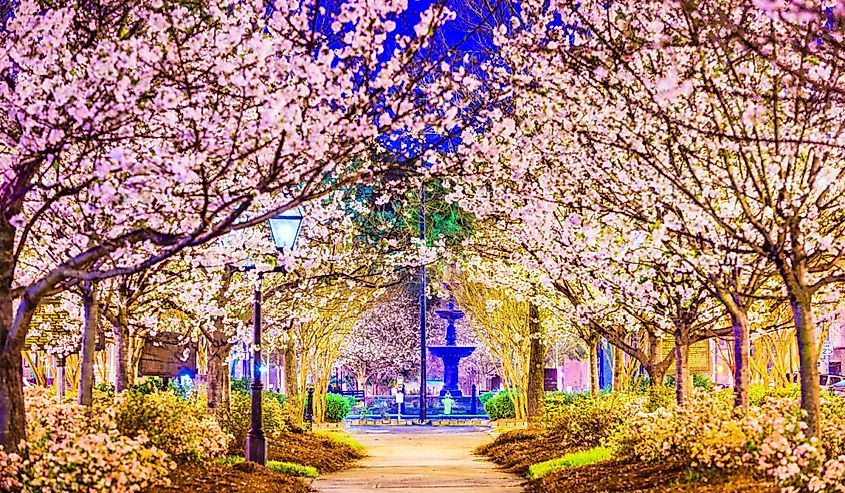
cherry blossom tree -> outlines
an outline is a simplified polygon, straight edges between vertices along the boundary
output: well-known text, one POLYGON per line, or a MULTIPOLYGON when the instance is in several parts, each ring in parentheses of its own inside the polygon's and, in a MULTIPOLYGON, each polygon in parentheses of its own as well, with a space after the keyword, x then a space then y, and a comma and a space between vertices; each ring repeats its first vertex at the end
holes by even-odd
MULTIPOLYGON (((419 361, 419 309, 416 295, 413 291, 417 286, 413 284, 404 284, 391 288, 372 303, 356 324, 340 357, 338 362, 354 373, 359 388, 366 391, 367 385, 371 380, 376 382, 399 375, 409 376, 415 369, 419 361)), ((432 310, 429 316, 429 325, 436 323, 436 316, 432 310)), ((430 329, 427 333, 434 334, 430 329)))
POLYGON ((439 4, 425 11, 411 35, 396 34, 394 17, 404 9, 404 2, 351 1, 330 13, 329 33, 315 30, 314 17, 328 14, 309 2, 275 2, 275 10, 269 13, 262 2, 184 4, 176 1, 107 2, 80 0, 41 10, 38 1, 22 1, 2 36, 2 174, 0 178, 0 354, 0 443, 13 452, 24 435, 20 353, 33 310, 43 296, 80 282, 134 274, 181 251, 211 241, 229 230, 251 227, 284 210, 320 196, 341 185, 365 181, 407 163, 365 161, 352 168, 347 159, 371 145, 377 135, 435 129, 447 137, 458 123, 447 102, 454 81, 435 59, 426 64, 414 57, 434 28, 452 15, 439 4), (54 250, 60 261, 39 261, 32 269, 18 269, 17 259, 42 247, 54 250), (404 69, 414 60, 415 76, 404 69))
POLYGON ((818 300, 822 292, 842 282, 840 255, 842 193, 839 166, 842 132, 835 57, 815 54, 832 48, 816 40, 831 35, 821 29, 824 13, 818 10, 806 17, 782 14, 793 5, 716 0, 704 2, 561 2, 549 5, 532 2, 523 3, 517 30, 502 25, 496 32, 500 57, 486 68, 512 90, 508 99, 490 111, 489 128, 464 138, 476 150, 465 158, 499 157, 489 168, 517 183, 482 187, 480 197, 490 203, 519 194, 536 199, 516 212, 533 227, 527 210, 587 203, 592 211, 621 214, 648 231, 663 231, 661 241, 679 241, 684 259, 700 268, 699 281, 713 292, 728 286, 719 297, 740 332, 744 331, 734 298, 754 298, 757 282, 749 283, 757 269, 776 274, 779 284, 773 292, 790 300, 801 359, 802 402, 811 435, 818 432, 818 300), (732 264, 740 273, 740 283, 724 282, 732 264), (830 83, 814 85, 820 74, 832 74, 830 83))

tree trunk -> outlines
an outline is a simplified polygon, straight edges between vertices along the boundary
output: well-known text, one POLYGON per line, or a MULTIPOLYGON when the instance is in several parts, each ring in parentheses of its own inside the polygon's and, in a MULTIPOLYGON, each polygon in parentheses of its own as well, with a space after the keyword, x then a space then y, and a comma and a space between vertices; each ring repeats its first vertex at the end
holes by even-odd
POLYGON ((801 407, 807 414, 806 421, 807 427, 806 434, 810 437, 817 437, 819 433, 820 401, 820 381, 817 363, 818 355, 816 336, 816 325, 812 311, 810 295, 797 297, 792 295, 791 304, 796 330, 796 335, 798 344, 801 390, 801 407))
POLYGON ((598 396, 599 392, 598 362, 598 347, 599 341, 592 337, 588 344, 589 348, 590 382, 590 392, 593 397, 598 396))
POLYGON ((209 340, 208 349, 206 390, 207 394, 206 409, 207 413, 214 413, 221 409, 227 408, 229 400, 229 384, 230 386, 228 366, 226 360, 232 345, 225 342, 221 344, 215 341, 209 340))
POLYGON ((129 374, 131 365, 130 358, 130 337, 129 330, 120 314, 118 314, 116 323, 113 324, 113 330, 115 349, 115 390, 118 392, 128 389, 130 382, 129 374))
POLYGON ((689 344, 685 332, 681 328, 675 330, 676 376, 675 380, 676 390, 676 400, 678 405, 682 406, 686 404, 691 394, 691 383, 688 360, 689 352, 689 344))
POLYGON ((8 453, 19 451, 18 445, 21 441, 26 439, 25 412, 23 393, 23 364, 21 351, 13 351, 9 352, 3 351, 0 355, 0 443, 8 453))
POLYGON ((526 402, 528 427, 535 429, 541 427, 545 408, 544 394, 545 366, 545 357, 546 349, 543 343, 538 307, 532 302, 529 306, 529 335, 530 339, 529 356, 529 369, 526 402))
POLYGON ((613 346, 613 389, 618 392, 623 392, 627 390, 628 384, 625 372, 623 351, 619 347, 613 346))
POLYGON ((649 332, 648 336, 649 346, 649 363, 646 368, 651 382, 651 386, 658 387, 662 385, 665 378, 665 370, 661 364, 662 362, 662 340, 655 335, 649 332))
POLYGON ((80 358, 80 369, 78 393, 78 404, 85 406, 91 406, 93 401, 94 369, 94 360, 99 324, 99 309, 95 285, 89 281, 85 281, 83 287, 83 294, 82 298, 84 315, 84 319, 80 358))
POLYGON ((11 294, 15 268, 14 252, 15 229, 6 218, 20 211, 12 210, 5 215, 0 215, 0 443, 7 453, 17 452, 20 441, 26 438, 25 416, 23 391, 22 350, 23 340, 16 343, 9 341, 10 334, 14 321, 14 300, 11 294))
POLYGON ((368 378, 366 372, 356 372, 356 390, 363 390, 366 397, 367 391, 367 382, 368 378))
POLYGON ((747 315, 744 310, 739 309, 735 311, 733 309, 730 314, 732 325, 734 341, 734 386, 735 398, 734 403, 735 407, 747 410, 749 405, 750 370, 749 366, 750 344, 750 334, 747 319, 747 315))
POLYGON ((288 401, 292 403, 297 401, 299 397, 299 392, 297 368, 297 357, 295 344, 291 342, 286 345, 285 352, 285 369, 284 367, 286 387, 285 391, 288 397, 288 401))

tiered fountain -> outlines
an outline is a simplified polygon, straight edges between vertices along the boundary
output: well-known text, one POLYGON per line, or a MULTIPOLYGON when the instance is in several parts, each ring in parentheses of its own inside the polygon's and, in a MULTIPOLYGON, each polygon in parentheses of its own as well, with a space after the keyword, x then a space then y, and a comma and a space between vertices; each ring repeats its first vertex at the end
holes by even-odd
POLYGON ((473 353, 475 346, 457 346, 456 341, 456 333, 455 322, 463 317, 463 312, 455 308, 454 303, 454 298, 450 296, 450 299, 447 310, 440 310, 436 311, 437 315, 441 318, 447 321, 446 340, 445 346, 433 346, 429 348, 432 355, 442 359, 444 364, 444 385, 440 392, 441 397, 446 395, 447 391, 453 397, 461 397, 462 393, 458 385, 458 372, 460 359, 468 356, 473 353))

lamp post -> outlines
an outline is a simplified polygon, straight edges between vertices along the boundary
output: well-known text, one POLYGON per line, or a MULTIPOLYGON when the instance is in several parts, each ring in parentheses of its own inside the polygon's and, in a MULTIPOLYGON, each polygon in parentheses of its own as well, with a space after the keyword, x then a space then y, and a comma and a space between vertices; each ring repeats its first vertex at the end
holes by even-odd
MULTIPOLYGON (((254 288, 253 335, 252 378, 250 386, 251 394, 251 413, 250 428, 247 434, 245 448, 245 459, 266 466, 267 444, 262 425, 262 397, 263 385, 261 375, 261 311, 262 293, 261 284, 264 275, 269 272, 285 272, 285 268, 281 265, 269 271, 259 272, 254 288)), ((300 210, 296 208, 269 219, 272 239, 277 250, 281 252, 287 249, 292 249, 298 237, 303 217, 300 210)), ((252 270, 255 266, 246 266, 242 270, 252 270)))
MULTIPOLYGON (((427 321, 426 268, 424 263, 420 267, 419 320, 420 348, 420 397, 419 420, 419 424, 425 424, 427 417, 427 362, 426 331, 427 321)), ((425 193, 424 184, 420 187, 420 238, 424 245, 426 240, 425 193)))

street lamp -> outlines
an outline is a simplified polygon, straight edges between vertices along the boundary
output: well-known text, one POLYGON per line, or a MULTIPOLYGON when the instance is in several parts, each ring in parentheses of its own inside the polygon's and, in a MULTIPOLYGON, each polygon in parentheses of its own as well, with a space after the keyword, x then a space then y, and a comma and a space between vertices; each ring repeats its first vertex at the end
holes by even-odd
POLYGON ((273 217, 269 219, 271 233, 276 249, 280 252, 286 249, 292 249, 298 237, 302 222, 303 216, 299 208, 297 207, 273 217))
MULTIPOLYGON (((261 282, 265 273, 272 272, 285 272, 284 266, 280 266, 268 271, 259 272, 254 289, 253 326, 253 365, 252 380, 250 385, 251 393, 251 416, 250 429, 247 434, 245 449, 245 459, 266 466, 267 444, 266 439, 262 426, 262 395, 263 387, 261 375, 261 305, 262 297, 261 282)), ((271 218, 269 222, 272 239, 277 250, 281 252, 287 249, 292 249, 296 242, 303 218, 298 207, 271 218)), ((245 271, 256 267, 246 266, 245 271)))

